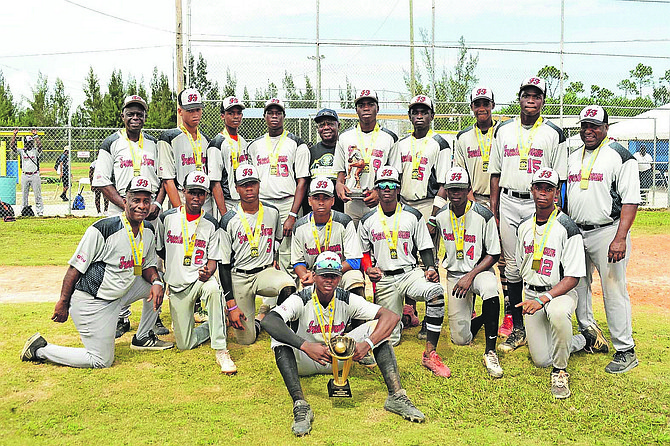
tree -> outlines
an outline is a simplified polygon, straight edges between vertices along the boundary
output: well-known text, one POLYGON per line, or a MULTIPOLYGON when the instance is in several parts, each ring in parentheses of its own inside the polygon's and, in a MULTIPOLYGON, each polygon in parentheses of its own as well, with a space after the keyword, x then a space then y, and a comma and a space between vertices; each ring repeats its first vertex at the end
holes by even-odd
POLYGON ((316 95, 309 78, 306 74, 305 76, 305 91, 302 97, 302 102, 301 107, 308 108, 316 108, 316 95))
POLYGON ((244 88, 243 95, 243 99, 242 99, 246 107, 247 106, 251 106, 251 101, 249 92, 246 86, 244 88))
POLYGON ((71 97, 66 94, 63 82, 60 78, 57 78, 55 83, 54 90, 49 99, 51 120, 55 126, 63 126, 67 125, 72 101, 71 97))
POLYGON ((339 90, 340 104, 343 109, 354 109, 354 102, 356 95, 353 85, 349 81, 348 77, 345 77, 345 88, 343 91, 340 85, 339 90))
POLYGON ((122 107, 126 94, 121 71, 120 69, 118 70, 113 70, 108 85, 107 93, 103 96, 102 105, 102 125, 109 127, 122 127, 123 123, 121 116, 122 107))
POLYGON ((38 71, 38 78, 35 87, 31 88, 32 92, 32 98, 28 98, 28 108, 22 118, 21 124, 27 126, 50 126, 54 125, 53 120, 49 113, 50 109, 49 99, 48 78, 38 71))
POLYGON ((13 100, 13 96, 9 87, 4 78, 2 71, 0 71, 0 126, 13 126, 17 117, 17 108, 13 100))
MULTIPOLYGON (((560 84, 561 74, 560 70, 553 66, 547 65, 538 71, 537 76, 544 79, 547 83, 548 97, 555 97, 556 91, 560 84)), ((566 81, 569 77, 564 71, 563 76, 563 80, 566 81)))
POLYGON ((623 79, 622 81, 617 84, 617 88, 619 88, 624 93, 624 97, 627 98, 629 94, 632 94, 636 95, 640 92, 639 91, 635 83, 634 83, 629 79, 623 79))
POLYGON ((73 124, 78 126, 91 127, 89 126, 97 127, 102 126, 102 95, 100 89, 99 79, 91 66, 84 82, 84 91, 86 98, 73 117, 73 124))
POLYGON ((468 50, 463 35, 459 40, 459 52, 457 62, 453 74, 449 77, 448 86, 448 95, 450 100, 456 102, 465 102, 468 95, 478 80, 474 73, 478 64, 479 56, 468 55, 468 50))
POLYGON ((638 87, 638 91, 641 98, 642 92, 642 87, 652 84, 652 79, 653 71, 651 66, 646 66, 640 62, 634 69, 630 71, 630 75, 631 79, 635 82, 638 87))
POLYGON ((670 89, 665 86, 660 86, 659 88, 655 88, 653 92, 653 97, 655 105, 659 106, 664 105, 670 103, 670 89))
POLYGON ((288 73, 288 71, 285 71, 284 77, 282 80, 282 85, 285 92, 285 99, 288 103, 288 107, 296 108, 299 106, 298 101, 301 97, 301 93, 296 87, 293 78, 292 74, 288 73))
POLYGON ((148 116, 146 124, 146 128, 158 128, 162 129, 175 127, 177 122, 175 104, 175 96, 169 86, 169 81, 167 76, 163 73, 158 74, 157 66, 155 67, 153 73, 151 84, 151 100, 148 105, 148 116))
MULTIPOLYGON (((237 80, 235 73, 231 72, 227 66, 226 71, 226 83, 223 88, 223 97, 236 96, 237 80)), ((246 92, 246 86, 245 89, 246 92)))
POLYGON ((575 96, 579 94, 580 93, 584 93, 585 91, 583 82, 578 81, 576 82, 571 82, 566 89, 566 93, 571 93, 575 94, 575 96))

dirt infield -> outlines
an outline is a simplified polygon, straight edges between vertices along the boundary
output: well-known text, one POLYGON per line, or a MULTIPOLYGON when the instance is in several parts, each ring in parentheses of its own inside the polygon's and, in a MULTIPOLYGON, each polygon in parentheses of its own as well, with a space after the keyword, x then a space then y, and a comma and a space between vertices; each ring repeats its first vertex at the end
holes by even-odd
MULTIPOLYGON (((628 266, 628 286, 633 304, 652 305, 666 309, 670 309, 670 278, 670 259, 667 254, 670 250, 670 235, 649 235, 633 237, 633 250, 631 259, 628 266)), ((54 302, 58 300, 63 277, 67 268, 66 266, 20 267, 9 266, 2 266, 0 273, 0 303, 41 302, 54 302)), ((593 287, 595 297, 601 300, 602 296, 598 278, 593 287)))

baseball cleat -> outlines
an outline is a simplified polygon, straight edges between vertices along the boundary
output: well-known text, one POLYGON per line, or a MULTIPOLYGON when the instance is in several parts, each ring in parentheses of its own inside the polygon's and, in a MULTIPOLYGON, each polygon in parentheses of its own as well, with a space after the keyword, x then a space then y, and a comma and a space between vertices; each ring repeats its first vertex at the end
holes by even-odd
POLYGON ((165 335, 169 334, 169 330, 165 327, 161 320, 160 315, 159 315, 155 324, 153 328, 154 333, 157 335, 165 335))
POLYGON ((31 336, 26 342, 21 352, 21 361, 40 361, 36 354, 37 350, 47 345, 47 341, 38 332, 31 336))
POLYGON ((372 369, 373 368, 377 366, 377 365, 376 361, 371 351, 367 351, 369 352, 362 358, 358 361, 359 364, 372 369))
POLYGON ((571 394, 569 387, 569 375, 565 370, 561 370, 558 372, 551 372, 551 391, 553 396, 557 399, 563 399, 568 398, 571 394))
POLYGON ((294 420, 292 427, 292 431, 295 436, 300 437, 308 434, 311 430, 311 424, 314 418, 314 414, 308 403, 304 400, 297 400, 294 404, 293 410, 294 420))
POLYGON ((445 365, 442 361, 440 357, 434 349, 427 355, 425 351, 423 354, 422 361, 422 365, 428 369, 433 372, 434 375, 442 377, 449 378, 451 374, 449 367, 445 365))
POLYGON ((174 347, 173 343, 160 340, 154 333, 153 331, 149 331, 149 334, 146 339, 139 340, 136 335, 134 335, 131 342, 130 348, 134 350, 164 350, 169 349, 174 347))
POLYGON ((633 349, 626 351, 619 351, 615 352, 613 359, 605 368, 605 372, 616 374, 623 373, 627 372, 637 366, 639 362, 633 349))
POLYGON ((130 323, 129 319, 125 318, 119 318, 117 322, 116 332, 115 334, 115 338, 120 338, 122 335, 130 330, 130 323))
POLYGON ((500 365, 498 357, 494 350, 491 350, 483 355, 483 361, 489 375, 494 378, 501 378, 503 375, 503 370, 500 365))
POLYGON ((513 351, 518 348, 526 344, 526 336, 525 329, 521 328, 514 328, 508 337, 503 343, 498 345, 498 350, 504 353, 508 353, 513 351))
POLYGON ((414 422, 421 423, 425 421, 425 416, 421 411, 416 408, 407 396, 405 389, 401 389, 393 395, 389 395, 386 400, 384 405, 384 409, 390 412, 400 415, 405 419, 414 422))
POLYGON ((513 329, 513 322, 511 314, 505 314, 501 325, 499 328, 498 332, 498 336, 503 337, 508 337, 511 333, 513 329))
POLYGON ((232 359, 227 349, 216 350, 216 360, 217 364, 221 367, 221 372, 225 374, 234 374, 237 372, 237 368, 232 359))
POLYGON ((581 331, 586 340, 586 345, 584 348, 585 351, 589 353, 607 353, 609 350, 608 346, 608 342, 599 326, 595 323, 589 326, 585 329, 581 331))
POLYGON ((427 331, 425 319, 421 322, 421 328, 417 335, 417 338, 421 340, 426 340, 427 338, 427 331))
POLYGON ((403 308, 403 314, 401 319, 404 328, 409 328, 418 326, 420 323, 415 310, 411 305, 407 304, 403 308))

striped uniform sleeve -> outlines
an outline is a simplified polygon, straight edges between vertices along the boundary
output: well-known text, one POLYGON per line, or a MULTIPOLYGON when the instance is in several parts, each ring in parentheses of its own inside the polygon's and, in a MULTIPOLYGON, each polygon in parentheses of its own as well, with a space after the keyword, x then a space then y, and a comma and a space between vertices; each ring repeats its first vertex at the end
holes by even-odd
POLYGON ((622 204, 634 204, 639 205, 641 201, 638 162, 631 156, 630 158, 624 161, 616 175, 616 186, 618 194, 620 195, 622 204))
POLYGON ((155 239, 155 235, 154 230, 152 226, 148 227, 146 221, 143 235, 144 241, 144 249, 143 262, 142 264, 143 270, 152 267, 157 267, 158 263, 158 258, 156 248, 155 239))
POLYGON ((561 260, 561 264, 563 268, 563 276, 567 276, 579 278, 586 275, 585 253, 584 248, 582 234, 578 231, 568 231, 567 240, 562 251, 561 260))
POLYGON ((173 146, 168 142, 161 139, 157 142, 158 162, 158 171, 160 179, 176 179, 176 166, 173 146))
POLYGON ((72 257, 68 263, 83 275, 86 272, 90 265, 100 260, 103 253, 105 242, 103 236, 98 229, 93 226, 89 226, 79 243, 72 257))
POLYGON ((98 156, 96 162, 93 179, 91 186, 96 187, 102 187, 110 185, 113 185, 112 176, 113 178, 114 165, 114 161, 109 150, 105 150, 101 148, 98 152, 98 156))
POLYGON ((310 151, 305 143, 302 143, 297 146, 294 168, 296 179, 303 178, 307 178, 311 176, 309 167, 310 157, 310 151))

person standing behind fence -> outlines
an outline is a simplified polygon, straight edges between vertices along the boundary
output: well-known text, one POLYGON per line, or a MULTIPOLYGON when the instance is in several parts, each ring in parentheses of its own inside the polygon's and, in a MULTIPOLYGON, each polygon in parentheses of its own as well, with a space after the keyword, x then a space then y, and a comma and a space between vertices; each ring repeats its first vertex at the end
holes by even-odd
MULTIPOLYGON (((340 124, 338 115, 335 110, 324 108, 317 113, 314 119, 317 126, 317 131, 321 140, 316 144, 310 148, 310 167, 311 179, 314 180, 320 176, 325 176, 331 179, 335 185, 337 178, 337 174, 333 168, 336 144, 337 144, 340 124)), ((335 193, 335 201, 332 209, 340 212, 344 212, 344 203, 335 193)))
MULTIPOLYGON (((95 206, 99 217, 102 214, 101 209, 101 204, 100 202, 102 194, 101 190, 97 187, 91 186, 91 190, 94 194, 95 198, 95 206)), ((91 185, 93 183, 93 179, 96 162, 95 160, 90 164, 89 171, 89 179, 91 185)), ((109 201, 105 195, 104 198, 104 210, 106 214, 109 206, 109 201)))
POLYGON ((638 162, 639 177, 641 193, 641 204, 647 204, 647 195, 649 190, 652 186, 653 180, 653 173, 652 164, 654 160, 651 155, 647 153, 645 144, 641 144, 639 152, 635 153, 633 156, 638 162))
POLYGON ((21 178, 23 201, 23 208, 28 207, 28 197, 31 186, 34 193, 36 206, 37 216, 43 216, 44 208, 41 192, 40 163, 40 158, 42 154, 42 144, 36 129, 31 130, 32 135, 24 136, 24 148, 17 148, 17 137, 18 129, 14 129, 13 135, 10 144, 10 148, 21 156, 22 180, 21 178))
POLYGON ((54 169, 59 172, 63 188, 63 193, 59 195, 63 202, 64 201, 68 201, 67 192, 69 188, 70 182, 70 163, 69 154, 70 146, 64 146, 63 153, 59 156, 54 165, 54 169))

